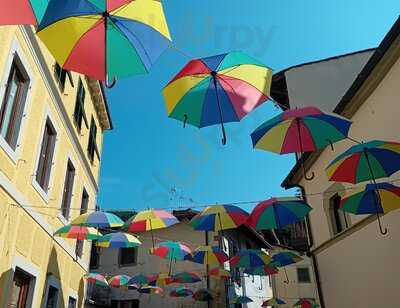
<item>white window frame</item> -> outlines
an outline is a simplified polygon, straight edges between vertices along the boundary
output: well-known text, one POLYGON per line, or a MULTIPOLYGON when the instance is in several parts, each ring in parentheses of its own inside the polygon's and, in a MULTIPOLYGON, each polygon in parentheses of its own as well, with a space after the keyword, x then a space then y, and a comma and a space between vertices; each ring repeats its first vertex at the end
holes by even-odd
POLYGON ((0 90, 0 109, 4 102, 4 98, 8 80, 11 68, 15 57, 17 56, 20 61, 22 66, 29 78, 29 83, 26 95, 23 112, 17 139, 16 146, 15 151, 0 134, 0 146, 14 164, 17 164, 20 158, 21 154, 21 146, 22 136, 24 136, 24 132, 26 127, 26 117, 32 96, 32 90, 34 82, 34 76, 29 64, 23 53, 23 52, 17 40, 13 40, 7 60, 5 65, 3 69, 3 75, 1 79, 0 90))
POLYGON ((69 298, 72 298, 76 300, 77 306, 78 308, 78 298, 79 298, 78 294, 75 290, 71 289, 70 288, 68 296, 68 300, 66 302, 66 306, 64 307, 69 308, 69 298))
POLYGON ((59 301, 62 294, 62 291, 60 283, 58 279, 52 275, 51 275, 47 277, 45 288, 45 292, 44 294, 42 307, 44 308, 47 306, 47 302, 49 290, 50 286, 51 286, 57 289, 58 290, 56 302, 56 307, 58 307, 59 301))
POLYGON ((32 174, 33 174, 32 179, 32 185, 47 204, 50 198, 49 197, 50 193, 52 190, 52 185, 54 178, 54 171, 55 161, 57 157, 58 142, 60 137, 60 130, 56 123, 55 117, 53 116, 48 107, 46 107, 43 117, 43 121, 39 137, 40 142, 37 149, 36 158, 34 168, 32 174), (54 151, 52 159, 52 164, 51 162, 52 167, 50 171, 48 188, 47 192, 42 188, 36 180, 36 174, 39 162, 40 155, 44 132, 47 120, 51 120, 50 121, 56 132, 56 138, 54 147, 54 151))
MULTIPOLYGON (((38 299, 38 289, 37 285, 40 280, 40 273, 39 268, 34 265, 28 261, 23 257, 19 255, 15 255, 13 259, 12 264, 12 269, 15 274, 16 268, 18 268, 25 272, 31 276, 32 276, 32 280, 29 286, 28 295, 26 305, 26 307, 35 307, 38 299)), ((14 275, 11 276, 10 287, 14 277, 14 275)))

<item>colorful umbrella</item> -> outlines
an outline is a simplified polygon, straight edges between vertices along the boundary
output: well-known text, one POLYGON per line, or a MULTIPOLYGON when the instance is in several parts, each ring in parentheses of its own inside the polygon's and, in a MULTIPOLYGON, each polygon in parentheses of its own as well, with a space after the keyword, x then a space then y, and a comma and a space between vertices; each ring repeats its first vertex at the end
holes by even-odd
MULTIPOLYGON (((305 107, 298 109, 285 111, 279 115, 267 121, 257 128, 251 135, 253 143, 253 147, 260 149, 282 154, 298 152, 299 153, 309 152, 323 149, 327 146, 346 138, 352 122, 337 115, 323 113, 322 111, 315 107, 305 107)), ((305 174, 305 170, 303 165, 304 177, 310 181, 314 176, 308 177, 305 174)))
POLYGON ((302 220, 312 209, 305 201, 297 198, 272 198, 262 202, 257 205, 252 212, 246 224, 251 227, 257 230, 276 229, 282 229, 287 225, 294 224, 302 220))
POLYGON ((260 250, 249 249, 247 250, 243 250, 241 251, 236 255, 231 258, 229 262, 232 267, 245 268, 260 267, 268 265, 271 260, 271 257, 264 252, 260 250))
POLYGON ((113 214, 99 211, 95 211, 95 212, 83 214, 72 220, 71 225, 84 226, 92 227, 97 228, 107 228, 120 227, 124 224, 122 220, 117 216, 113 214))
POLYGON ((216 232, 228 229, 236 228, 246 222, 249 216, 247 212, 236 206, 230 205, 216 205, 214 206, 210 206, 205 209, 197 215, 190 221, 190 225, 196 230, 207 231, 212 231, 216 232))
POLYGON ((81 226, 75 226, 67 225, 63 227, 62 227, 55 232, 54 235, 57 236, 70 239, 83 240, 96 240, 102 236, 102 235, 97 229, 89 227, 81 226))
MULTIPOLYGON (((400 170, 400 143, 376 140, 359 144, 352 147, 333 160, 326 169, 327 175, 331 181, 353 183, 353 184, 369 180, 376 186, 376 179, 381 178, 388 177, 400 170)), ((383 229, 380 221, 379 212, 376 213, 380 231, 383 235, 387 233, 387 229, 383 229)), ((378 205, 379 201, 377 197, 376 204, 378 205)), ((375 196, 378 197, 378 192, 375 196)))
POLYGON ((106 279, 103 275, 95 273, 89 273, 84 276, 85 277, 83 278, 87 280, 87 282, 101 287, 109 287, 109 285, 106 279))
POLYGON ((0 25, 36 25, 40 22, 47 7, 48 0, 0 0, 0 25))
POLYGON ((171 284, 173 280, 171 276, 169 274, 165 273, 161 273, 148 277, 149 283, 149 285, 163 287, 166 285, 171 284))
POLYGON ((208 265, 220 265, 229 260, 229 256, 218 246, 201 246, 196 249, 193 252, 192 259, 191 257, 190 261, 197 263, 208 265))
POLYGON ((271 276, 278 273, 278 269, 275 267, 267 265, 267 266, 257 267, 245 268, 243 272, 249 275, 262 276, 271 276))
POLYGON ((198 274, 197 274, 193 272, 181 272, 172 276, 172 283, 196 283, 201 281, 201 279, 198 274))
POLYGON ((97 243, 96 241, 96 246, 104 248, 127 248, 136 247, 142 244, 139 240, 139 239, 134 236, 133 235, 121 232, 117 232, 115 233, 110 233, 98 239, 97 243))
POLYGON ((253 302, 253 300, 246 296, 239 296, 234 298, 229 302, 232 304, 246 304, 252 302, 253 302))
POLYGON ((218 268, 214 268, 210 270, 209 269, 208 276, 210 276, 211 278, 220 279, 229 279, 231 277, 230 272, 224 269, 218 268))
POLYGON ((222 143, 226 144, 226 136, 224 123, 239 121, 263 102, 269 98, 272 75, 272 71, 256 60, 241 52, 232 52, 206 58, 192 60, 173 78, 163 90, 164 96, 169 117, 188 123, 200 128, 217 124, 221 125, 223 136, 222 143))
POLYGON ((170 294, 171 297, 186 297, 191 296, 193 295, 193 291, 191 289, 184 287, 180 287, 171 291, 170 294))
POLYGON ((145 286, 138 289, 136 290, 140 293, 145 294, 161 294, 165 291, 161 288, 156 286, 145 286))
POLYGON ((141 274, 139 274, 134 276, 129 280, 128 284, 131 285, 135 284, 142 285, 147 285, 149 282, 149 277, 146 276, 141 274))
POLYGON ((123 287, 128 286, 128 283, 130 279, 130 277, 126 275, 117 275, 108 280, 108 282, 109 286, 119 288, 119 287, 123 287))
MULTIPOLYGON (((303 258, 296 254, 290 251, 283 251, 273 255, 270 263, 269 266, 276 267, 284 267, 292 264, 297 263, 303 260, 303 258)), ((284 270, 286 278, 285 283, 289 283, 289 279, 285 267, 284 270)))
POLYGON ((154 248, 150 249, 150 253, 158 256, 165 259, 170 260, 169 273, 170 275, 171 273, 172 262, 173 260, 177 261, 181 261, 185 260, 186 257, 191 255, 191 251, 190 248, 183 244, 179 242, 169 241, 165 241, 160 243, 154 248))
POLYGON ((213 297, 211 293, 208 289, 199 289, 193 294, 192 298, 197 301, 207 302, 213 300, 213 297))
POLYGON ((163 210, 156 210, 152 209, 150 210, 145 210, 138 213, 132 217, 125 223, 124 227, 130 232, 144 232, 149 231, 151 232, 153 247, 154 249, 154 241, 153 230, 158 229, 165 228, 173 225, 179 222, 172 214, 163 210))
POLYGON ((262 307, 266 307, 273 306, 271 307, 275 306, 284 305, 287 303, 281 299, 277 298, 272 298, 268 300, 263 302, 262 307))
POLYGON ((170 44, 170 37, 161 2, 157 0, 104 0, 100 1, 86 0, 50 0, 45 14, 39 26, 38 35, 45 44, 56 60, 64 69, 78 72, 100 80, 105 80, 133 75, 146 73, 161 54, 170 44))
POLYGON ((314 302, 316 301, 310 299, 302 298, 303 299, 298 299, 300 300, 296 302, 293 307, 308 308, 315 308, 320 306, 314 302))

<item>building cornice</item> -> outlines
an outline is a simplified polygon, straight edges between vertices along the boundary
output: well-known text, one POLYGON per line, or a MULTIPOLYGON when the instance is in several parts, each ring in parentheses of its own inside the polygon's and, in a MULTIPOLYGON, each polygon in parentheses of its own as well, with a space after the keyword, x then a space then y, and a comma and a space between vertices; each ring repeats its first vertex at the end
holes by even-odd
POLYGON ((111 118, 107 100, 103 86, 99 81, 93 79, 86 76, 85 78, 89 88, 92 100, 93 100, 95 109, 98 116, 99 120, 102 130, 109 130, 113 129, 113 126, 111 118))

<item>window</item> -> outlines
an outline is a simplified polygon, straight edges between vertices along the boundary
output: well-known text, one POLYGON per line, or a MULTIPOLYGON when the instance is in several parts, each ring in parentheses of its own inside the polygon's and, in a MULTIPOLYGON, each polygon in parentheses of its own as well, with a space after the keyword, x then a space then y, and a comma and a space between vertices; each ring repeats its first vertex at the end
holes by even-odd
POLYGON ((86 127, 88 127, 88 123, 84 108, 84 104, 86 95, 85 89, 81 80, 80 78, 79 81, 77 95, 75 103, 74 116, 75 125, 76 124, 79 131, 81 130, 82 124, 82 120, 84 120, 86 127))
POLYGON ((96 245, 96 240, 92 241, 91 251, 90 260, 90 269, 97 269, 99 266, 99 254, 98 249, 96 245))
POLYGON ((133 300, 121 300, 123 301, 113 300, 111 302, 111 308, 139 308, 139 300, 135 299, 133 300))
POLYGON ((31 277, 26 274, 17 268, 15 271, 11 292, 11 296, 9 304, 9 307, 21 308, 25 308, 28 299, 28 295, 31 278, 31 277))
POLYGON ((76 308, 77 302, 77 300, 75 298, 71 297, 69 297, 68 304, 68 308, 76 308))
POLYGON ((75 169, 71 161, 69 160, 68 159, 66 174, 65 178, 63 195, 61 208, 63 217, 68 220, 69 219, 70 211, 70 207, 72 196, 73 186, 75 173, 75 169))
POLYGON ((133 248, 121 248, 119 251, 119 267, 126 266, 136 265, 137 261, 137 250, 134 246, 133 248))
POLYGON ((51 285, 49 285, 46 302, 45 308, 57 308, 58 293, 59 291, 57 288, 51 285))
MULTIPOLYGON (((229 254, 227 254, 231 257, 237 255, 240 249, 237 241, 230 238, 228 238, 228 248, 229 254)), ((238 268, 233 267, 231 268, 230 268, 232 280, 233 281, 240 285, 241 285, 241 277, 240 272, 238 268)))
MULTIPOLYGON (((80 214, 82 214, 86 213, 88 208, 89 196, 85 189, 84 188, 82 194, 81 203, 80 214)), ((84 241, 80 240, 77 240, 76 245, 76 254, 78 257, 82 257, 84 241)))
POLYGON ((92 116, 91 121, 89 135, 88 150, 88 154, 91 162, 93 162, 94 158, 94 157, 95 152, 97 156, 100 160, 100 157, 97 146, 96 142, 97 132, 97 127, 95 123, 94 119, 92 116))
POLYGON ((29 86, 29 79, 26 74, 20 68, 19 62, 17 58, 15 58, 11 66, 10 73, 7 81, 4 99, 1 104, 0 113, 0 133, 1 135, 12 149, 15 150, 17 145, 17 140, 23 115, 23 111, 25 106, 26 96, 29 86))
POLYGON ((332 224, 333 234, 337 234, 348 228, 348 224, 346 215, 342 210, 341 212, 340 207, 341 197, 337 194, 334 195, 334 196, 330 198, 329 202, 330 210, 330 216, 332 224))
POLYGON ((305 267, 303 268, 297 268, 297 272, 298 282, 301 283, 310 283, 311 281, 310 275, 309 268, 305 267))
POLYGON ((56 132, 54 127, 51 123, 49 119, 47 119, 45 125, 41 146, 40 154, 37 168, 36 173, 36 181, 47 194, 50 175, 51 170, 55 144, 56 140, 56 132))

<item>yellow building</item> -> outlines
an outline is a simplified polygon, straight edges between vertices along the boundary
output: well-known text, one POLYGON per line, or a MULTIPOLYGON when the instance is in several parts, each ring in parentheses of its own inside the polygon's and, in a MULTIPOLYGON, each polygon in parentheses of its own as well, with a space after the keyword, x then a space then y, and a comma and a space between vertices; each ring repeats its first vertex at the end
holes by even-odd
POLYGON ((53 237, 53 232, 84 211, 95 209, 98 184, 100 161, 104 131, 113 128, 102 87, 99 83, 74 73, 69 73, 61 70, 48 52, 37 39, 31 27, 0 27, 0 234, 0 307, 83 307, 85 285, 81 277, 87 272, 90 259, 90 245, 53 237))

